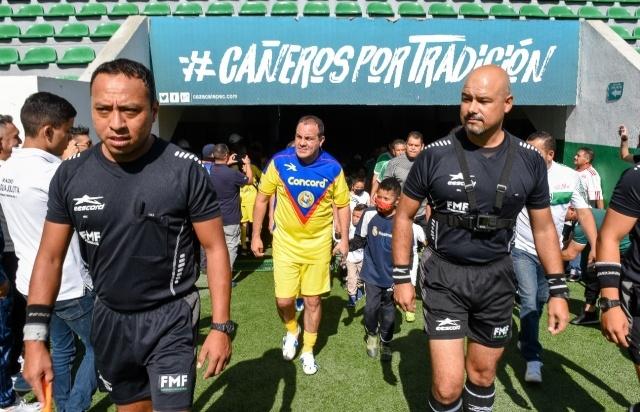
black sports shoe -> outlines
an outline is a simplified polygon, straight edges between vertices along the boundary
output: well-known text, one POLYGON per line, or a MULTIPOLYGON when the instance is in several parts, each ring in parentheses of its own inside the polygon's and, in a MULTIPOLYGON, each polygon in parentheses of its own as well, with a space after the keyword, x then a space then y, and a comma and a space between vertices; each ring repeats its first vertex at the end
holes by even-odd
POLYGON ((586 312, 586 311, 579 315, 569 322, 574 325, 584 325, 597 324, 601 321, 599 321, 598 310, 591 312, 586 312))
POLYGON ((640 412, 640 403, 638 403, 630 406, 628 411, 631 412, 640 412))

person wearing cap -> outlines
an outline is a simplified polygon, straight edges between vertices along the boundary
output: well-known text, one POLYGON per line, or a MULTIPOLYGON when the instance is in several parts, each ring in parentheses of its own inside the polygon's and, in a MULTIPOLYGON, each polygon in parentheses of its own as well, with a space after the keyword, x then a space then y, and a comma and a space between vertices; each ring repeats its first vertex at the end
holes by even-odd
POLYGON ((203 147, 202 152, 202 158, 201 160, 205 168, 209 173, 210 175, 213 164, 213 153, 215 148, 215 144, 207 144, 203 147))
POLYGON ((248 155, 245 155, 241 160, 243 173, 228 167, 238 162, 237 155, 230 152, 229 148, 225 143, 215 145, 212 156, 214 162, 210 171, 210 176, 217 194, 221 209, 226 243, 229 253, 231 269, 233 266, 237 255, 241 234, 240 223, 241 219, 240 200, 240 187, 253 184, 253 173, 248 155))

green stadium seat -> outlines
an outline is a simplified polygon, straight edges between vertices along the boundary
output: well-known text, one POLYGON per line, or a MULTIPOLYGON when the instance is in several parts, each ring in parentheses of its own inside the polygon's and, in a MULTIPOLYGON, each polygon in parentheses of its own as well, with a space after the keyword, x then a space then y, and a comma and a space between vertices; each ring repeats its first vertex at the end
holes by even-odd
POLYGON ((40 23, 38 24, 34 24, 28 27, 27 30, 20 35, 20 39, 45 39, 51 37, 53 37, 55 32, 54 28, 51 24, 45 23, 40 23))
POLYGON ((640 5, 640 0, 619 0, 619 4, 623 6, 638 5, 640 5))
POLYGON ((0 5, 0 19, 5 19, 3 18, 11 17, 13 13, 11 6, 5 5, 0 5))
POLYGON ((100 3, 89 3, 82 6, 80 10, 76 13, 76 17, 85 17, 83 18, 106 16, 107 14, 107 9, 105 5, 100 3))
POLYGON ((211 3, 208 8, 205 14, 208 16, 232 16, 234 13, 234 8, 232 3, 228 2, 222 2, 218 3, 211 3))
POLYGON ((87 64, 93 61, 96 57, 95 52, 91 47, 85 46, 79 46, 77 47, 73 47, 66 50, 62 58, 58 61, 58 65, 70 65, 87 64))
POLYGON ((271 10, 271 16, 296 16, 298 13, 297 3, 294 1, 279 1, 274 4, 271 10))
POLYGON ((640 40, 640 27, 636 27, 633 31, 633 35, 634 39, 639 40, 640 40))
POLYGON ((57 38, 81 38, 89 36, 89 28, 86 24, 82 23, 67 23, 62 27, 54 37, 57 38))
POLYGON ((530 4, 532 5, 524 5, 520 8, 519 12, 519 16, 524 17, 527 19, 545 19, 549 16, 537 5, 530 4))
POLYGON ((122 16, 139 15, 139 9, 136 4, 126 3, 118 3, 114 4, 111 10, 108 14, 109 17, 116 16, 122 16))
POLYGON ((18 65, 43 65, 57 62, 57 54, 55 49, 51 47, 43 46, 45 47, 35 47, 30 49, 26 51, 22 59, 17 62, 18 65))
POLYGON ((395 14, 390 4, 386 3, 379 2, 376 2, 368 4, 367 9, 367 14, 371 17, 394 17, 395 14))
POLYGON ((638 20, 638 18, 630 13, 627 8, 621 7, 610 7, 607 11, 607 16, 609 19, 620 20, 638 20))
POLYGON ((179 16, 199 16, 203 14, 202 7, 197 3, 179 3, 176 7, 172 15, 179 16))
POLYGON ((611 29, 620 37, 625 40, 635 40, 635 38, 625 27, 619 26, 610 26, 611 29))
POLYGON ((324 1, 308 1, 305 5, 303 11, 303 15, 308 16, 330 16, 330 11, 328 3, 324 1))
POLYGON ((598 8, 591 6, 581 6, 578 11, 578 15, 580 18, 589 19, 596 19, 605 20, 608 18, 600 12, 598 8))
POLYGON ((565 3, 568 4, 586 4, 587 2, 587 0, 565 0, 565 3))
POLYGON ((549 17, 553 17, 557 20, 562 19, 578 19, 578 17, 569 7, 565 6, 561 6, 557 5, 558 6, 553 6, 549 8, 548 13, 549 17))
POLYGON ((458 12, 460 16, 466 17, 470 17, 483 18, 488 17, 488 13, 485 11, 481 5, 473 3, 461 4, 458 12))
POLYGON ((17 38, 20 36, 21 32, 20 28, 18 26, 11 24, 4 24, 0 25, 0 39, 6 39, 4 40, 10 39, 17 38))
POLYGON ((66 18, 67 17, 74 16, 76 12, 75 7, 71 4, 65 3, 57 4, 50 7, 48 11, 45 15, 45 17, 52 18, 58 18, 62 17, 66 18))
POLYGON ((412 1, 404 1, 399 3, 398 14, 403 17, 426 17, 426 13, 424 8, 422 5, 412 1))
POLYGON ((613 4, 615 0, 591 0, 592 4, 597 5, 602 5, 613 4))
POLYGON ((267 11, 265 3, 251 3, 247 2, 247 3, 242 4, 241 9, 240 7, 239 15, 257 15, 262 16, 266 15, 267 11))
POLYGON ((457 17, 458 14, 452 6, 448 4, 432 3, 428 10, 428 14, 434 17, 457 17))
POLYGON ((90 35, 91 38, 109 38, 119 29, 120 25, 119 23, 102 23, 98 25, 90 35))
POLYGON ((44 10, 42 5, 38 4, 29 4, 20 8, 17 12, 12 15, 13 18, 27 18, 34 19, 44 15, 44 10))
POLYGON ((171 14, 171 9, 169 5, 165 3, 151 3, 146 5, 142 13, 143 15, 152 16, 167 16, 171 14))
POLYGON ((0 48, 0 66, 4 66, 16 63, 19 59, 18 51, 14 48, 8 47, 0 48))
POLYGON ((496 18, 518 18, 518 13, 514 10, 512 6, 508 4, 496 4, 490 7, 489 15, 493 16, 496 18))
POLYGON ((335 7, 335 12, 336 16, 341 17, 357 17, 362 16, 362 12, 360 7, 357 2, 343 1, 337 3, 335 7))

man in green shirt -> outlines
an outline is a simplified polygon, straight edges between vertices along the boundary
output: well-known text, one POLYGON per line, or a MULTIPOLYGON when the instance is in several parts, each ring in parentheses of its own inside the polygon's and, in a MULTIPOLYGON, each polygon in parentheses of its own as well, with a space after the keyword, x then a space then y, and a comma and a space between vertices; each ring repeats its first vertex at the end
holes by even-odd
MULTIPOLYGON (((585 299, 585 304, 583 313, 575 317, 570 323, 576 325, 586 325, 599 323, 597 309, 595 305, 599 294, 598 282, 593 268, 588 261, 588 256, 591 248, 581 225, 578 223, 575 227, 572 238, 566 247, 562 250, 562 257, 564 261, 571 261, 577 256, 581 254, 581 268, 584 275, 585 289, 584 295, 585 299)), ((591 208, 598 231, 602 224, 606 213, 606 209, 601 209, 591 208)), ((622 257, 630 246, 630 241, 628 235, 621 240, 619 248, 622 257)), ((572 207, 567 214, 567 220, 577 221, 577 216, 572 207)))
POLYGON ((372 197, 370 201, 372 205, 379 184, 383 178, 388 164, 391 159, 398 156, 406 151, 406 142, 401 139, 394 139, 389 146, 389 150, 383 153, 377 158, 372 179, 371 191, 372 197))

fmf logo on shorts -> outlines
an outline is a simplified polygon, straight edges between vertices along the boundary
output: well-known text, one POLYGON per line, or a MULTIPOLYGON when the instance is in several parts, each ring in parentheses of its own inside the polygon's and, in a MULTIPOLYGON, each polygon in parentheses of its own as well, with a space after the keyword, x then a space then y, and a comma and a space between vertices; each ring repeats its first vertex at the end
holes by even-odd
POLYGON ((99 200, 104 198, 101 196, 93 197, 86 194, 79 198, 73 198, 75 203, 74 207, 74 211, 89 211, 104 210, 105 204, 99 200))
POLYGON ((178 392, 185 391, 189 388, 187 387, 188 379, 188 374, 170 374, 166 375, 159 375, 159 388, 161 392, 178 392))
POLYGON ((492 334, 492 338, 495 339, 504 339, 508 337, 510 328, 510 325, 504 325, 506 326, 499 327, 495 327, 492 334))
POLYGON ((439 323, 438 324, 435 329, 437 331, 446 331, 459 330, 461 329, 460 320, 456 320, 448 318, 446 318, 441 320, 437 320, 435 321, 439 323))

